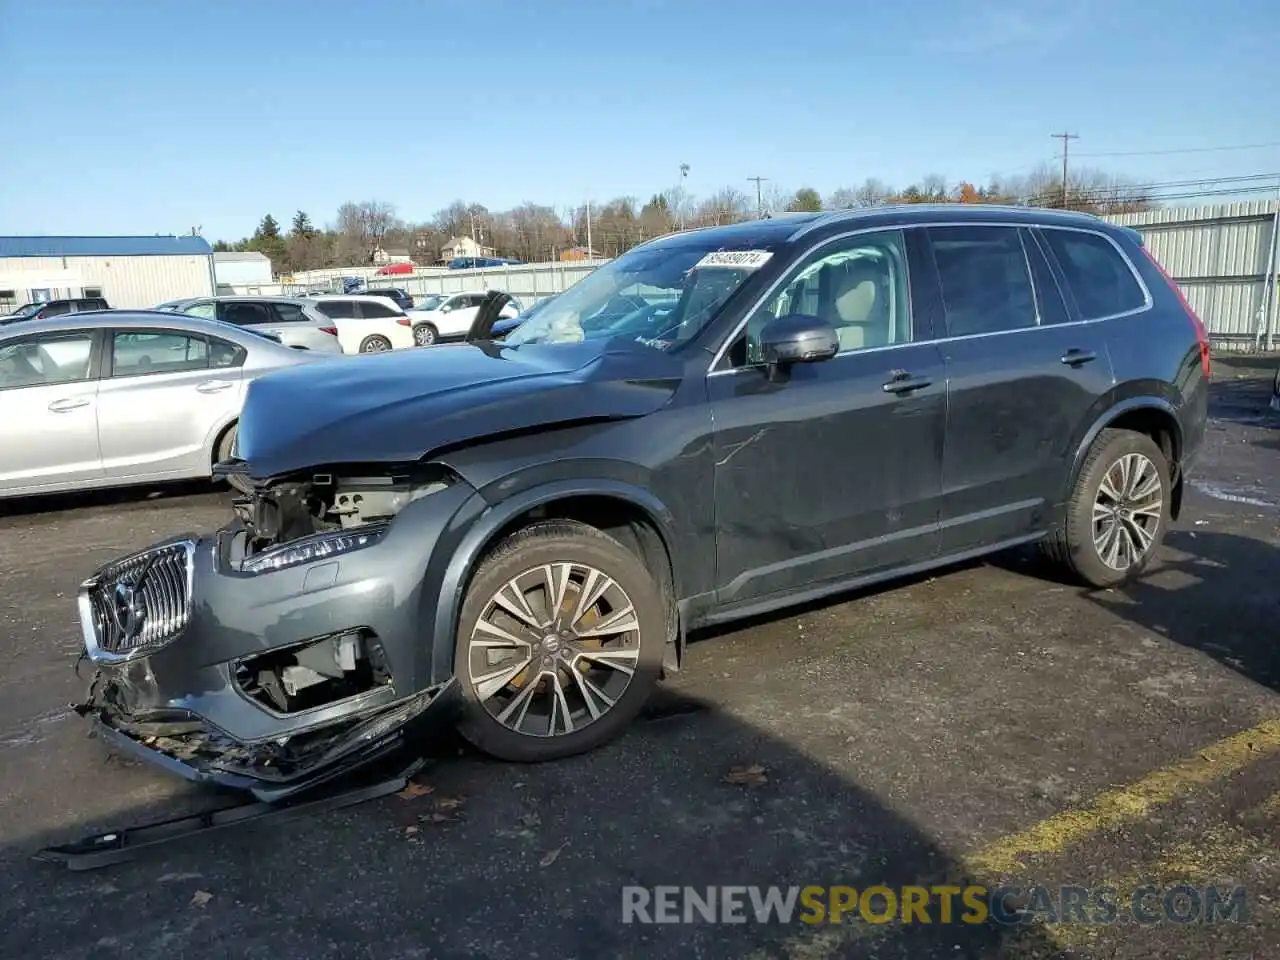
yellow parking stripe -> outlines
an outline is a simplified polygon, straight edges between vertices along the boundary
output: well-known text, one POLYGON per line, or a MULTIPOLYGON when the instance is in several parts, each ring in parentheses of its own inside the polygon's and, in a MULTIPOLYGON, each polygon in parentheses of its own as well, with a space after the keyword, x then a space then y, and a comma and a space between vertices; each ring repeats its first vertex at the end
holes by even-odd
POLYGON ((1086 806, 1055 815, 1023 831, 998 840, 964 859, 965 866, 974 874, 990 876, 1014 872, 1024 856, 1054 854, 1094 833, 1143 817, 1152 809, 1196 788, 1236 773, 1266 755, 1280 750, 1280 719, 1270 719, 1254 727, 1231 736, 1178 763, 1153 771, 1131 784, 1101 794, 1086 806))

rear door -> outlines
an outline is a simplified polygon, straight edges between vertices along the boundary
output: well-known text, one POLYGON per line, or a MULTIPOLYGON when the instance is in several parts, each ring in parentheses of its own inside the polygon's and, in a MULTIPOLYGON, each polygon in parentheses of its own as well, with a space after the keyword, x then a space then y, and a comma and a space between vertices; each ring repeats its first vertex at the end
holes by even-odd
POLYGON ((0 346, 0 424, 0 491, 8 494, 35 491, 52 485, 96 480, 103 476, 97 426, 99 331, 83 330, 52 333, 36 333, 6 340, 0 346))
POLYGON ((109 331, 99 394, 99 436, 105 473, 112 478, 171 478, 208 475, 211 465, 210 445, 217 430, 235 417, 243 398, 242 366, 247 352, 237 345, 220 339, 160 328, 119 328, 109 331))
POLYGON ((317 312, 333 321, 338 334, 339 343, 344 353, 359 353, 359 347, 364 335, 363 329, 365 325, 356 318, 356 301, 348 299, 336 300, 318 300, 314 307, 317 312))
POLYGON ((941 342, 948 383, 948 413, 942 475, 942 552, 952 554, 1018 540, 1044 530, 1052 521, 1063 489, 1062 478, 1071 467, 1078 424, 1089 418, 1112 386, 1112 370, 1104 338, 1096 325, 1075 323, 1032 233, 1016 226, 958 225, 924 229, 934 268, 930 295, 940 300, 946 336, 941 342))

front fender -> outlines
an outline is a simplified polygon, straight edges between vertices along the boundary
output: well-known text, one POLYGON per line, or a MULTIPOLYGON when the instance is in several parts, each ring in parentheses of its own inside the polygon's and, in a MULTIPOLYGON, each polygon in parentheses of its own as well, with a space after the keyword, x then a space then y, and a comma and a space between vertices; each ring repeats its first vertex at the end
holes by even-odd
MULTIPOLYGON (((431 675, 439 683, 452 676, 457 627, 464 595, 471 576, 499 532, 518 516, 544 504, 577 496, 606 496, 626 501, 644 512, 653 522, 669 551, 673 538, 674 519, 670 511, 649 491, 617 480, 584 478, 547 483, 520 492, 492 506, 477 517, 454 549, 436 589, 434 609, 431 675), (450 638, 455 642, 441 643, 440 638, 450 638)), ((673 562, 673 577, 677 578, 676 596, 680 595, 679 575, 673 562)))

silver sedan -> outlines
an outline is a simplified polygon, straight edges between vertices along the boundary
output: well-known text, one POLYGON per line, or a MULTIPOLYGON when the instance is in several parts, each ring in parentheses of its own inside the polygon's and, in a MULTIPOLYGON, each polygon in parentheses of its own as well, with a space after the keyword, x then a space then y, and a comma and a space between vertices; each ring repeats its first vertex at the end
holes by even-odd
POLYGON ((182 315, 143 311, 111 311, 8 324, 0 332, 0 495, 4 497, 211 476, 211 465, 230 456, 239 414, 248 382, 272 370, 320 359, 313 351, 292 349, 248 329, 182 315))

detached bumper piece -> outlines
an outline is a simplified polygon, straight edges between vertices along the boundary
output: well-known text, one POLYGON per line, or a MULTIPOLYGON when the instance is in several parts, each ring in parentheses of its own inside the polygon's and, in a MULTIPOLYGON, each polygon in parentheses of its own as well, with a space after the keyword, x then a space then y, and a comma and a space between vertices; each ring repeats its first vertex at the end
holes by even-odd
POLYGON ((387 758, 404 744, 407 728, 436 701, 447 688, 447 683, 424 691, 382 710, 311 731, 260 743, 245 743, 235 740, 194 715, 180 711, 166 711, 135 718, 117 710, 108 684, 105 693, 95 688, 89 702, 75 709, 95 720, 94 732, 115 751, 163 768, 189 781, 247 791, 263 803, 277 803, 387 758))
POLYGON ((232 827, 276 823, 350 806, 385 796, 403 789, 424 763, 420 758, 390 778, 304 801, 281 804, 259 802, 205 812, 200 814, 90 836, 71 844, 42 849, 33 857, 38 861, 63 864, 71 871, 85 871, 132 860, 145 851, 165 844, 203 836, 232 827))

